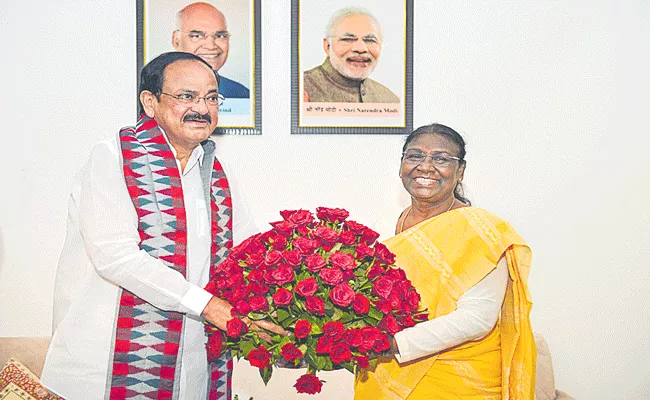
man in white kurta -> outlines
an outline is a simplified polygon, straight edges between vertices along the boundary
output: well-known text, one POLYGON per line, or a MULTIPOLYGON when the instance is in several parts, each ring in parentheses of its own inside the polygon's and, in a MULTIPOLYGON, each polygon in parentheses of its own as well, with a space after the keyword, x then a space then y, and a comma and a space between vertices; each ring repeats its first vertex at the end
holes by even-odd
MULTIPOLYGON (((182 350, 177 362, 181 363, 178 396, 183 399, 206 399, 208 377, 203 319, 223 329, 229 317, 229 304, 202 289, 208 280, 211 255, 210 204, 206 202, 200 168, 202 164, 214 160, 204 160, 204 150, 200 143, 209 137, 217 121, 217 107, 210 107, 207 96, 216 95, 216 80, 208 67, 192 60, 180 60, 165 66, 162 90, 174 95, 164 96, 141 92, 141 105, 159 125, 175 157, 181 178, 187 225, 187 277, 169 267, 139 248, 138 217, 125 183, 120 145, 117 135, 96 145, 76 180, 70 197, 67 236, 57 272, 54 307, 53 334, 41 380, 48 389, 68 399, 86 400, 108 398, 110 386, 112 348, 120 286, 155 306, 166 311, 175 311, 186 314, 181 341, 182 350), (200 98, 190 103, 177 101, 185 92, 200 98), (209 116, 203 120, 195 115, 209 116)), ((233 238, 235 244, 258 231, 250 217, 232 172, 223 166, 231 188, 233 222, 233 238)))

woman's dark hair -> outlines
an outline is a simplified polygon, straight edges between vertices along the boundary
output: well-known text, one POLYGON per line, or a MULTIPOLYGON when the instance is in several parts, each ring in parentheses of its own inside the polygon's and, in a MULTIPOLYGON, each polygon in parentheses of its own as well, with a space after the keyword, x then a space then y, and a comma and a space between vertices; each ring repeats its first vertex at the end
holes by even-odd
POLYGON ((154 94, 159 101, 162 90, 165 69, 171 64, 177 61, 188 60, 198 61, 206 65, 211 69, 210 65, 203 59, 191 53, 177 52, 168 52, 162 54, 151 60, 148 64, 144 66, 140 74, 140 79, 138 95, 139 107, 139 114, 144 113, 144 109, 139 97, 142 92, 146 90, 154 94))
MULTIPOLYGON (((441 124, 436 123, 419 127, 409 134, 405 140, 402 151, 404 153, 409 143, 415 139, 418 136, 422 134, 432 134, 445 136, 457 145, 459 149, 459 154, 458 156, 460 159, 459 163, 465 164, 465 154, 466 156, 465 142, 461 135, 453 129, 441 124)), ((454 197, 460 201, 468 205, 471 205, 470 200, 465 197, 462 183, 458 182, 454 190, 454 197)))

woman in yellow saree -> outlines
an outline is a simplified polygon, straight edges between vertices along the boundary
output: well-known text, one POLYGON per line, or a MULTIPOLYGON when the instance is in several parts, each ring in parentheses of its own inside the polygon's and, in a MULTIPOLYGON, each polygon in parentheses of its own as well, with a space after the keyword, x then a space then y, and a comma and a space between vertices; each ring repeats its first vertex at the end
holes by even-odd
POLYGON ((461 181, 465 170, 465 142, 456 131, 443 125, 435 124, 419 128, 406 138, 399 175, 413 203, 402 212, 395 229, 396 235, 384 242, 396 256, 396 264, 403 269, 420 294, 423 306, 429 309, 429 320, 397 333, 393 342, 394 357, 378 365, 374 371, 357 375, 355 382, 355 398, 376 400, 493 399, 533 400, 534 396, 536 352, 529 319, 531 300, 526 284, 531 260, 530 248, 508 223, 484 210, 469 206, 469 201, 463 197, 461 181))

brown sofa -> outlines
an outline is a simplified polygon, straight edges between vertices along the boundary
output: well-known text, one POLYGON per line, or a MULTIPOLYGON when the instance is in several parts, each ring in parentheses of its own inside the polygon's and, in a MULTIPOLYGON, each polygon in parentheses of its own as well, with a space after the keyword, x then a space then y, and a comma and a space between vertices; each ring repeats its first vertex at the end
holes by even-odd
MULTIPOLYGON (((36 376, 40 376, 42 372, 45 356, 50 339, 46 337, 38 337, 34 338, 22 337, 14 338, 0 338, 0 366, 4 365, 11 357, 19 361, 33 372, 36 376)), ((574 398, 563 392, 555 388, 553 369, 549 348, 543 337, 539 335, 535 335, 538 354, 537 363, 536 400, 575 400, 574 398)))

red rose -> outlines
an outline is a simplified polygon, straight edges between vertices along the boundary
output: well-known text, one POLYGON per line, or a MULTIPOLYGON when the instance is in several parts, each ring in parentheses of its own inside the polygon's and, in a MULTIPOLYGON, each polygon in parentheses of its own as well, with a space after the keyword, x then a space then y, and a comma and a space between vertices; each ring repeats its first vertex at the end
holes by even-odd
POLYGON ((342 282, 344 283, 339 284, 332 289, 329 296, 333 303, 341 307, 346 307, 350 305, 355 298, 355 293, 354 291, 347 282, 342 282))
POLYGON ((303 357, 303 354, 301 350, 296 347, 293 343, 288 343, 281 347, 281 353, 286 360, 290 362, 292 362, 303 357))
POLYGON ((378 353, 380 353, 386 351, 390 349, 391 345, 389 338, 385 334, 381 334, 375 343, 373 350, 378 353))
POLYGON ((272 271, 270 275, 273 280, 275 284, 281 286, 294 280, 295 277, 293 269, 287 264, 280 264, 276 269, 272 271))
POLYGON ((315 375, 309 374, 305 374, 299 377, 297 381, 294 385, 298 393, 316 394, 321 392, 322 383, 315 375))
POLYGON ((248 358, 250 365, 256 367, 260 369, 264 369, 270 366, 270 360, 272 355, 262 344, 259 347, 251 350, 248 354, 248 358))
POLYGON ((416 323, 415 322, 411 315, 407 315, 400 317, 399 322, 402 326, 406 327, 406 328, 415 326, 416 323))
POLYGON ((304 236, 300 236, 292 241, 293 247, 298 249, 303 255, 312 254, 317 247, 318 249, 319 243, 315 240, 310 239, 304 236))
POLYGON ((362 232, 361 237, 362 235, 361 240, 367 244, 370 245, 374 243, 379 237, 380 235, 376 232, 371 229, 367 228, 362 232))
POLYGON ((305 305, 307 311, 314 314, 321 316, 324 314, 324 303, 323 299, 318 297, 311 296, 306 298, 305 305))
POLYGON ((329 337, 332 341, 336 341, 342 338, 345 328, 343 324, 339 321, 331 321, 323 324, 322 330, 324 337, 329 337))
POLYGON ((293 296, 292 292, 284 288, 279 288, 273 296, 272 296, 274 304, 280 307, 288 306, 291 303, 293 296))
POLYGON ((326 264, 325 260, 321 255, 317 254, 313 254, 311 255, 306 257, 305 259, 305 263, 307 267, 308 270, 312 272, 317 272, 321 270, 326 264))
POLYGON ((301 265, 302 263, 302 255, 299 250, 295 249, 291 251, 287 251, 283 252, 283 258, 286 262, 288 264, 292 266, 293 267, 297 267, 301 265))
POLYGON ((264 312, 269 311, 269 304, 267 298, 264 296, 253 296, 249 301, 250 306, 252 311, 255 312, 260 312, 260 311, 264 312))
POLYGON ((353 302, 352 305, 353 308, 356 313, 364 315, 368 313, 370 307, 370 303, 369 299, 362 294, 356 294, 353 302))
POLYGON ((297 338, 302 339, 308 336, 311 331, 312 327, 311 323, 309 321, 305 320, 297 320, 294 329, 294 336, 297 338))
POLYGON ((358 234, 363 233, 368 227, 364 225, 351 220, 348 220, 344 222, 344 227, 348 230, 358 234))
POLYGON ((218 289, 215 281, 209 281, 206 285, 204 289, 208 292, 214 296, 218 296, 219 292, 219 289, 218 289))
POLYGON ((366 257, 370 257, 374 256, 375 250, 375 249, 371 247, 364 243, 360 243, 356 248, 356 258, 360 260, 362 260, 366 257))
POLYGON ((286 236, 278 235, 272 237, 271 238, 270 236, 269 241, 273 249, 280 251, 281 251, 285 250, 288 242, 286 236))
MULTIPOLYGON (((389 276, 394 281, 403 281, 407 280, 407 278, 404 271, 400 268, 389 268, 387 272, 387 276, 389 276)), ((408 281, 404 283, 410 286, 410 281, 408 281)))
POLYGON ((354 357, 354 359, 360 368, 367 368, 369 365, 369 357, 366 355, 362 355, 354 357))
POLYGON ((332 266, 345 270, 353 270, 356 266, 356 262, 353 256, 349 254, 344 253, 337 251, 329 257, 329 261, 332 266))
POLYGON ((296 224, 286 221, 280 221, 276 222, 269 223, 271 224, 269 225, 273 226, 275 233, 282 235, 289 236, 293 235, 293 230, 296 226, 296 224))
POLYGON ((392 312, 392 308, 390 302, 389 302, 385 300, 380 300, 375 302, 375 307, 384 314, 388 314, 392 312))
POLYGON ((333 345, 330 351, 330 358, 332 362, 338 364, 344 362, 350 361, 352 354, 350 349, 346 343, 340 343, 333 345))
POLYGON ((268 285, 262 281, 251 281, 250 274, 249 277, 248 290, 252 293, 256 295, 263 295, 267 293, 268 293, 269 289, 268 285))
POLYGON ((326 336, 321 336, 318 340, 315 348, 315 352, 318 354, 329 354, 330 351, 334 342, 328 337, 326 336))
POLYGON ((219 330, 215 332, 211 333, 206 344, 207 357, 209 362, 216 361, 219 356, 220 356, 222 348, 222 334, 219 330))
POLYGON ((282 253, 278 250, 271 250, 266 256, 264 260, 264 264, 267 266, 271 267, 277 265, 282 259, 282 253))
POLYGON ((296 288, 296 293, 304 297, 308 297, 311 296, 318 290, 319 286, 315 278, 311 277, 301 281, 297 283, 296 288))
POLYGON ((263 259, 262 255, 258 254, 250 254, 246 260, 246 262, 247 266, 251 267, 255 267, 259 265, 263 260, 263 259))
POLYGON ((374 293, 382 298, 387 299, 390 295, 392 291, 393 287, 393 281, 384 276, 379 278, 374 282, 373 287, 373 293, 374 293))
POLYGON ((355 234, 352 232, 348 231, 344 231, 339 234, 339 238, 336 241, 347 246, 351 246, 357 242, 357 238, 355 234))
POLYGON ((390 304, 392 309, 395 310, 400 310, 403 308, 402 305, 402 301, 399 295, 396 290, 393 290, 390 295, 388 299, 387 299, 390 304))
POLYGON ((320 225, 312 231, 313 236, 327 242, 335 242, 339 235, 339 234, 336 230, 320 225))
POLYGON ((285 210, 280 212, 280 214, 284 220, 291 222, 298 225, 304 225, 308 224, 314 220, 313 214, 309 211, 300 209, 301 210, 285 210))
POLYGON ((384 316, 384 317, 378 326, 379 328, 386 331, 392 335, 394 335, 403 329, 398 323, 396 319, 393 314, 389 314, 384 316))
POLYGON ((334 208, 318 207, 316 210, 318 218, 322 220, 334 223, 338 223, 342 222, 349 216, 349 212, 347 210, 338 208, 334 208))
POLYGON ((242 281, 242 284, 234 289, 233 288, 230 302, 234 304, 235 303, 248 297, 249 294, 247 289, 244 283, 242 281))
POLYGON ((395 260, 395 256, 385 245, 381 243, 377 243, 375 246, 375 254, 377 258, 381 260, 387 264, 394 264, 395 260))
POLYGON ((362 339, 362 343, 359 347, 359 351, 364 352, 368 352, 366 351, 372 350, 378 338, 382 333, 377 327, 367 326, 360 328, 361 337, 362 339))
POLYGON ((375 263, 368 271, 367 274, 369 280, 372 280, 376 278, 385 274, 385 270, 384 269, 379 263, 375 263))
POLYGON ((356 328, 351 328, 353 329, 346 330, 344 336, 345 342, 351 347, 355 347, 353 348, 359 347, 362 343, 362 338, 360 329, 356 328))
POLYGON ((343 277, 343 273, 340 269, 332 268, 323 268, 319 274, 324 283, 329 284, 327 285, 333 286, 338 284, 342 281, 343 277))
POLYGON ((251 311, 251 307, 249 303, 243 300, 239 300, 235 305, 234 308, 239 315, 246 315, 251 311))
POLYGON ((237 318, 233 318, 227 322, 227 335, 233 338, 237 338, 248 331, 248 327, 241 319, 237 318))

